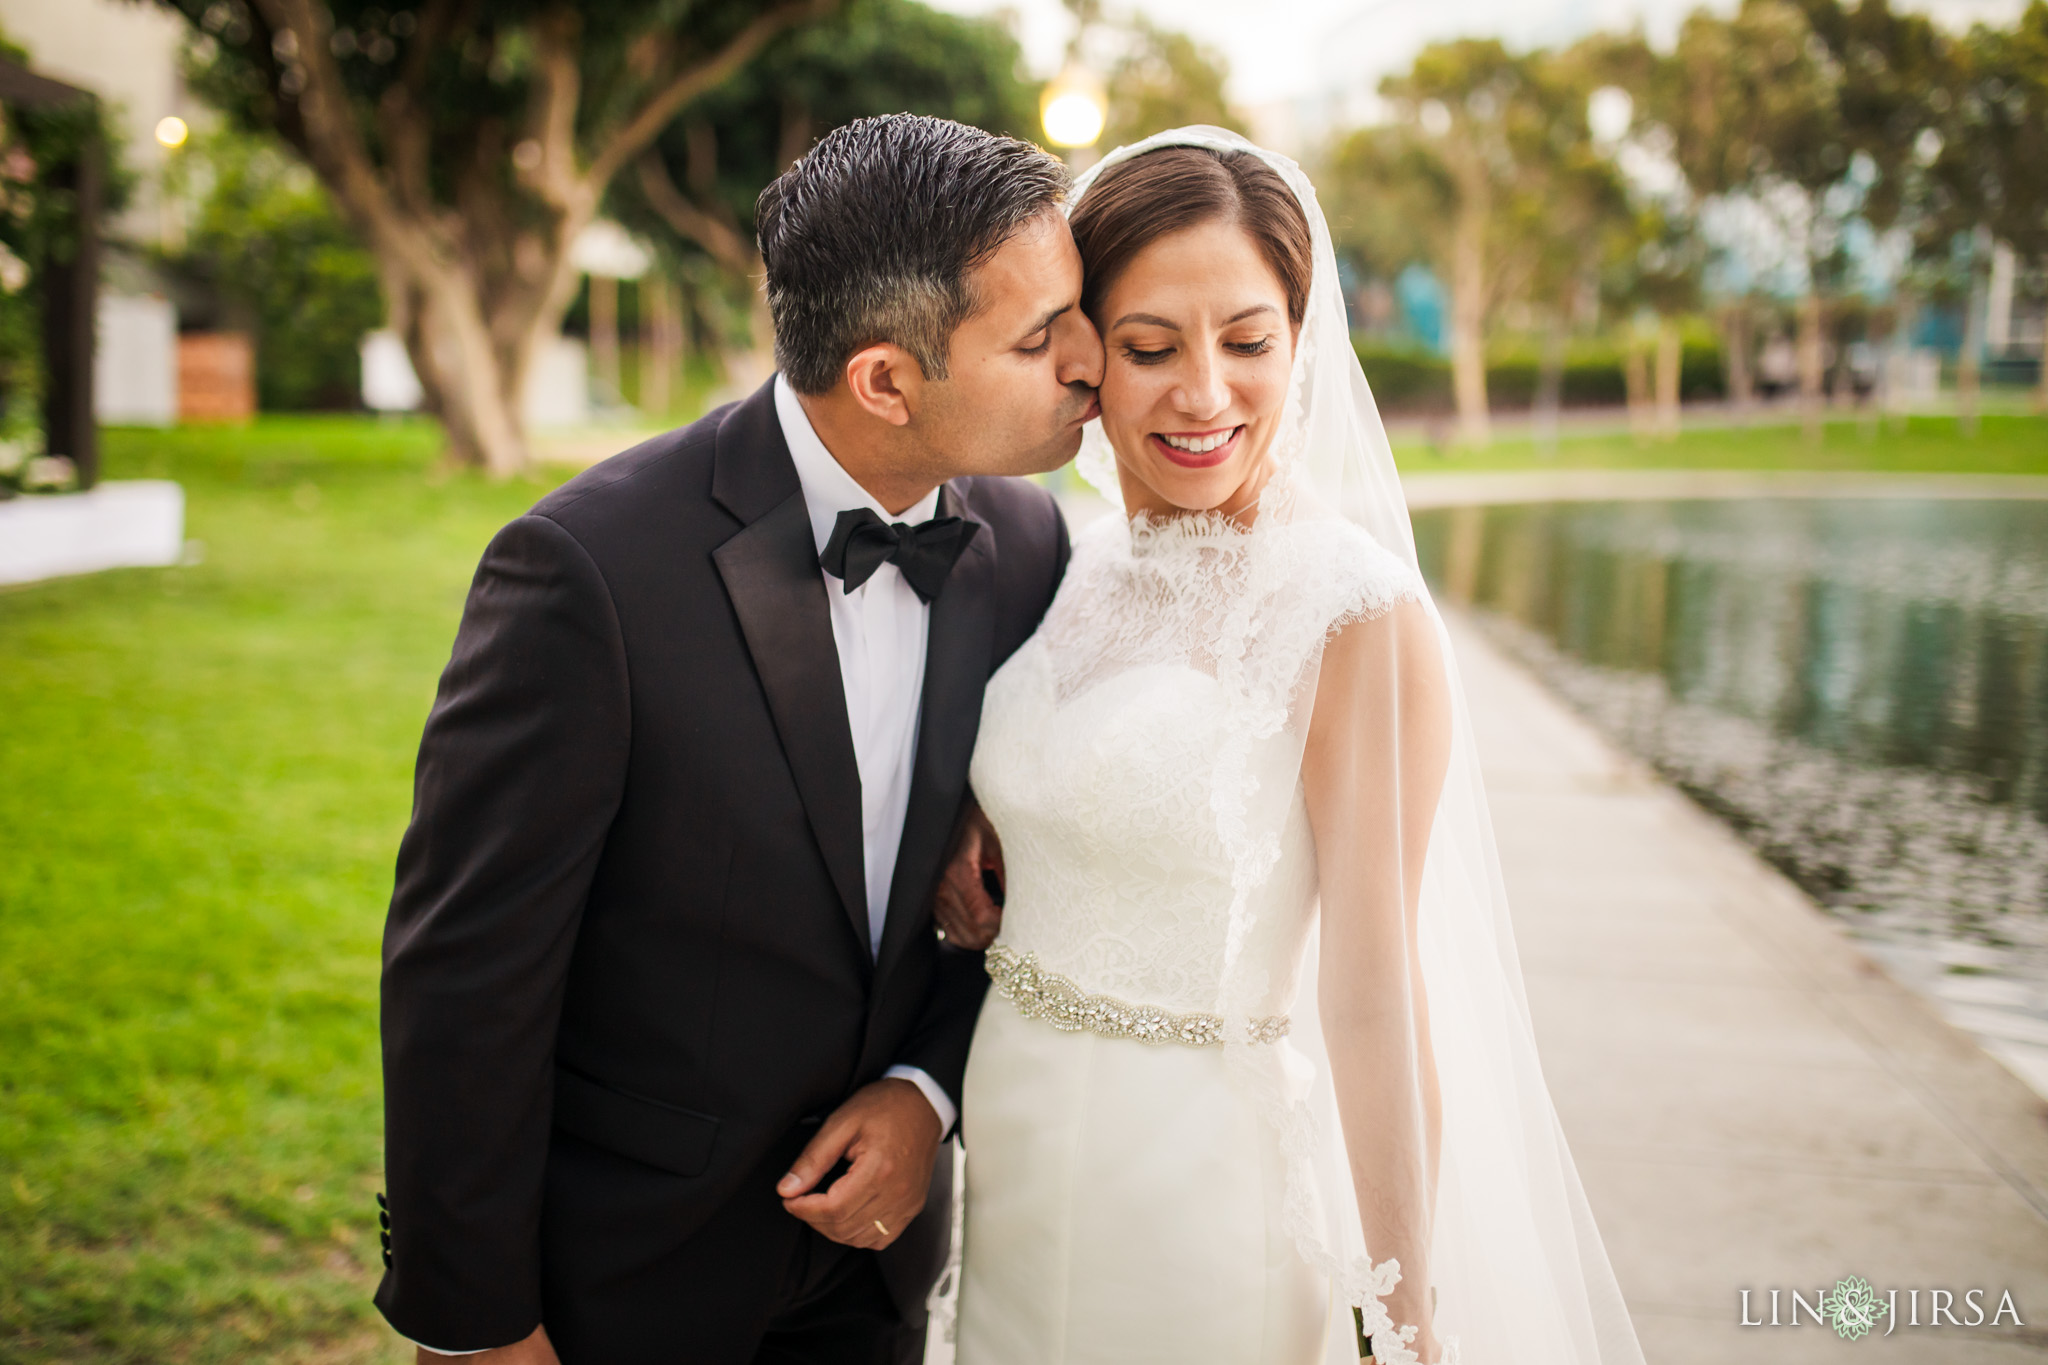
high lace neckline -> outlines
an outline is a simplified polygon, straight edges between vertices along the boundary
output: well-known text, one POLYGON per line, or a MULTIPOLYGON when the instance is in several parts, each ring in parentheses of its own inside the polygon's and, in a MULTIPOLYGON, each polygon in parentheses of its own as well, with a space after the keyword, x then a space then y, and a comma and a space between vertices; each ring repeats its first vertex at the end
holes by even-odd
POLYGON ((1128 520, 1129 552, 1136 559, 1159 558, 1202 549, 1238 549, 1252 537, 1255 527, 1242 524, 1233 517, 1214 510, 1165 515, 1140 510, 1128 520))

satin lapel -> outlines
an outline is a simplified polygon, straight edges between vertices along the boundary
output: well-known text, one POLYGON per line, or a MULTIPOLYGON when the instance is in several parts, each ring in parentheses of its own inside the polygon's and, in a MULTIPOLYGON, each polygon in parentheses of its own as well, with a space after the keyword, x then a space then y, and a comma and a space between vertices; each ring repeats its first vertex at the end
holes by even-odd
MULTIPOLYGON (((931 607, 919 732, 910 794, 877 967, 877 984, 898 959, 920 923, 942 858, 947 850, 964 790, 994 648, 995 575, 997 554, 992 528, 984 522, 931 607)), ((973 516, 949 484, 943 488, 938 514, 973 516)))
POLYGON ((859 777, 825 591, 806 507, 799 489, 717 548, 713 557, 735 609, 808 818, 858 941, 862 963, 869 961, 859 777))

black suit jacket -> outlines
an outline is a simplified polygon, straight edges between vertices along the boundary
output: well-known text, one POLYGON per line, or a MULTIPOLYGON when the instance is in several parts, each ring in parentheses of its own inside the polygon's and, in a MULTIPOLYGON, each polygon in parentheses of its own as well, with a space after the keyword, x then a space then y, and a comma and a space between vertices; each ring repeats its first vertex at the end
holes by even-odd
MULTIPOLYGON (((401 1334, 446 1350, 506 1345, 548 1316, 573 1315, 582 1272, 653 1286, 644 1271, 789 1160, 814 1122, 894 1063, 921 1066, 956 1099, 985 982, 979 958, 937 943, 927 907, 960 811, 986 678, 1037 627, 1066 564, 1068 537, 1051 498, 1020 480, 957 479, 941 489, 940 510, 982 523, 933 606, 913 785, 878 957, 869 955, 858 773, 812 530, 768 386, 746 400, 593 467, 502 530, 484 553, 423 739, 385 940, 382 1006, 388 1189, 387 1269, 376 1302, 401 1334)), ((882 1261, 897 1300, 914 1322, 946 1249, 944 1189, 882 1261)), ((764 1199, 759 1232, 779 1236, 796 1221, 764 1199)))

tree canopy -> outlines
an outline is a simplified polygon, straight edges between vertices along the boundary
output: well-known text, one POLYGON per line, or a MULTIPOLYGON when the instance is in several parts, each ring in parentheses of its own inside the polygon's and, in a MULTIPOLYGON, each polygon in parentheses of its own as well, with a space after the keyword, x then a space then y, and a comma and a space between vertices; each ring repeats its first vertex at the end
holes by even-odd
POLYGON ((424 0, 409 9, 349 0, 158 0, 186 17, 195 34, 191 79, 199 91, 245 126, 273 129, 308 162, 377 258, 385 303, 457 459, 510 473, 528 460, 519 404, 535 347, 554 332, 578 285, 569 247, 594 217, 613 180, 687 108, 723 83, 783 32, 833 12, 837 0, 614 0, 573 5, 554 0, 424 0))

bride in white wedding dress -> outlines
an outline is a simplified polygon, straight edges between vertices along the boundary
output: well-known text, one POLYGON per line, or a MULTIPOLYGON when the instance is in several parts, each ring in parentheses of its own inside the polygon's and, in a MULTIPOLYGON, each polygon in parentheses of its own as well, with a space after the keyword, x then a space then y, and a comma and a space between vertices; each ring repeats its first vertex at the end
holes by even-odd
POLYGON ((989 682, 971 782, 1001 844, 1007 896, 962 1101, 968 1184, 957 1356, 962 1365, 1291 1365, 1358 1360, 1632 1364, 1643 1359, 1541 1077, 1454 658, 1421 578, 1384 433, 1351 347, 1329 236, 1311 187, 1293 163, 1216 129, 1180 129, 1111 154, 1077 189, 1070 213, 1088 276, 1083 302, 1108 348, 1100 417, 1083 446, 1082 473, 1125 511, 1085 529, 1044 625, 989 682))

